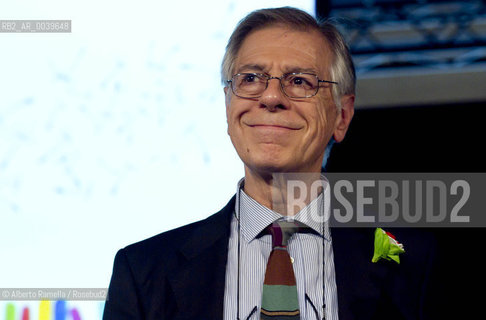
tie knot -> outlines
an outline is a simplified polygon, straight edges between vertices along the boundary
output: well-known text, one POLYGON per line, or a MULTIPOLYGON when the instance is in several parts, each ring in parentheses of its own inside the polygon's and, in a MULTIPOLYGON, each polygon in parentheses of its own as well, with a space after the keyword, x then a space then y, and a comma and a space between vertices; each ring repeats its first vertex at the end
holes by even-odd
POLYGON ((309 228, 305 225, 297 221, 289 221, 279 220, 281 221, 276 221, 271 224, 267 227, 267 232, 272 235, 272 248, 279 247, 287 247, 288 241, 294 233, 303 232, 308 232, 309 228))

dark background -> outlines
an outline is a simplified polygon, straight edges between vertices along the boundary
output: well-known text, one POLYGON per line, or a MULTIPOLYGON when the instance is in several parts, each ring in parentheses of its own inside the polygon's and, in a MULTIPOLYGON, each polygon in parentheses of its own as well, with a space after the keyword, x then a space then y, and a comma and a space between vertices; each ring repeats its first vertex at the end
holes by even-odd
MULTIPOLYGON (((331 172, 485 172, 486 161, 484 151, 484 112, 486 103, 476 103, 441 106, 417 106, 363 110, 357 110, 346 138, 342 143, 334 145, 325 170, 331 172)), ((438 242, 438 274, 436 280, 444 290, 440 309, 446 319, 482 318, 486 284, 484 262, 486 255, 485 230, 481 228, 435 228, 428 230, 436 235, 438 242)))
POLYGON ((342 171, 349 172, 485 172, 486 167, 485 144, 484 140, 486 125, 485 116, 486 102, 433 106, 416 106, 389 108, 357 109, 348 132, 344 141, 334 146, 326 167, 328 171, 338 172, 342 171))

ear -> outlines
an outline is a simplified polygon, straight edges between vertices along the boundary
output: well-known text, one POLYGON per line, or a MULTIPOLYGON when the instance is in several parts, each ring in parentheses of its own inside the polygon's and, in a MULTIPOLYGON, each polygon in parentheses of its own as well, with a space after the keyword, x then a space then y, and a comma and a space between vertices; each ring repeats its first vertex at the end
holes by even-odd
POLYGON ((230 108, 229 107, 231 94, 232 93, 230 87, 226 86, 222 89, 224 90, 225 100, 226 109, 230 108))
POLYGON ((225 86, 227 87, 222 88, 224 89, 225 98, 226 114, 227 128, 227 132, 229 135, 228 117, 229 107, 230 101, 231 91, 229 91, 229 87, 225 86))
POLYGON ((344 138, 350 124, 352 118, 354 114, 354 107, 355 95, 346 95, 341 98, 341 110, 336 119, 336 124, 333 136, 336 142, 341 142, 344 138))

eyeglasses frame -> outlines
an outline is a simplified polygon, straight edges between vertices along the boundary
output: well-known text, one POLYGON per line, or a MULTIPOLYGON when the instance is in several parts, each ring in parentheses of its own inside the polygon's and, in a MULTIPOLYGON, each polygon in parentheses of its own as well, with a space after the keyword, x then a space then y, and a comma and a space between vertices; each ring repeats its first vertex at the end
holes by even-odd
POLYGON ((263 95, 264 91, 268 88, 268 84, 270 80, 275 79, 279 80, 280 85, 281 89, 285 96, 289 98, 296 99, 310 98, 314 96, 318 93, 320 87, 319 83, 327 83, 334 84, 338 85, 339 83, 334 81, 324 80, 319 79, 317 75, 312 73, 298 72, 291 73, 286 73, 279 77, 270 76, 270 75, 262 73, 238 73, 233 75, 231 79, 225 81, 230 85, 232 91, 235 96, 242 98, 248 99, 259 98, 263 95), (302 97, 297 97, 289 96, 286 92, 283 84, 282 79, 290 75, 305 75, 313 75, 317 79, 318 83, 316 90, 314 94, 302 97), (267 79, 265 86, 261 94, 257 96, 247 97, 239 95, 235 92, 235 88, 233 86, 234 82, 234 78, 241 75, 252 75, 261 77, 262 76, 267 79))

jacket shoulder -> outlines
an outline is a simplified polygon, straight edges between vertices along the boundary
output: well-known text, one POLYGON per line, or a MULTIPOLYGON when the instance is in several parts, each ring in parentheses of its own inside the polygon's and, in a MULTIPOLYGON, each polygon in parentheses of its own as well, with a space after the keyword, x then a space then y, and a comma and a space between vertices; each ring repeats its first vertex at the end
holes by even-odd
MULTIPOLYGON (((199 255, 214 258, 222 257, 220 253, 226 248, 229 237, 230 223, 234 206, 234 197, 223 209, 203 220, 168 231, 139 242, 130 245, 118 251, 115 260, 108 294, 109 298, 105 306, 103 320, 140 319, 172 319, 177 310, 176 300, 182 298, 174 293, 175 288, 183 284, 181 279, 188 279, 187 274, 180 270, 194 270, 194 262, 199 260, 190 258, 199 255)), ((186 283, 198 284, 201 274, 192 276, 192 280, 186 283)))
POLYGON ((184 252, 185 248, 193 241, 208 241, 208 237, 215 233, 229 234, 229 230, 231 215, 234 209, 234 205, 235 197, 233 197, 224 208, 204 219, 167 231, 161 233, 141 241, 131 244, 120 250, 124 252, 130 263, 135 266, 140 263, 147 264, 159 264, 163 261, 166 264, 171 261, 177 261, 179 252, 184 252))

